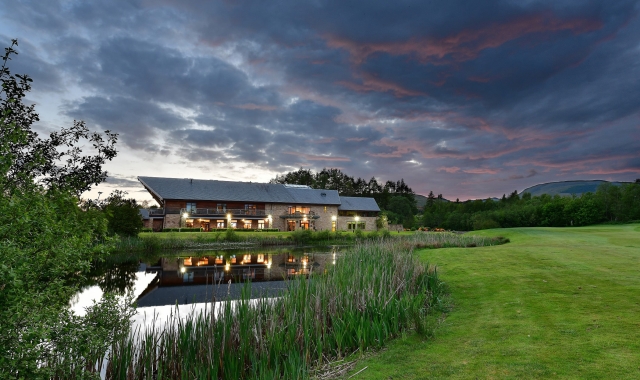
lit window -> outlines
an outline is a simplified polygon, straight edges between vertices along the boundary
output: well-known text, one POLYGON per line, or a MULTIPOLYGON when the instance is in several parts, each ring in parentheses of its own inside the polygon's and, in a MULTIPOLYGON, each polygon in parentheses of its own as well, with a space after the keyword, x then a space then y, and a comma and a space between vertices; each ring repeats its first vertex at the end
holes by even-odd
POLYGON ((259 220, 258 223, 258 229, 264 229, 265 224, 264 220, 259 220))
POLYGON ((196 212, 196 203, 194 202, 190 202, 186 203, 186 212, 190 214, 195 214, 196 212))
POLYGON ((257 263, 263 263, 264 261, 264 254, 258 254, 257 259, 257 263))

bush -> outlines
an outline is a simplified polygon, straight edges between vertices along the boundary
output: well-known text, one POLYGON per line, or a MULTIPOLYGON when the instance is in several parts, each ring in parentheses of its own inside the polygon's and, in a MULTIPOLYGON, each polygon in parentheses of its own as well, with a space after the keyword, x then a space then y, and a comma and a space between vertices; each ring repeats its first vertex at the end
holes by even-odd
POLYGON ((326 241, 330 240, 331 236, 331 234, 329 230, 322 230, 315 233, 315 240, 321 240, 326 241))
POLYGON ((364 237, 364 233, 363 230, 359 229, 355 229, 357 230, 354 230, 354 234, 357 239, 362 239, 364 237))
POLYGON ((388 229, 385 229, 381 230, 381 237, 384 239, 389 239, 391 236, 390 231, 388 229))
POLYGON ((153 229, 151 228, 142 228, 141 232, 153 232, 153 229))
POLYGON ((293 232, 291 236, 293 240, 297 243, 307 243, 313 240, 313 232, 310 230, 297 230, 293 232))
POLYGON ((235 232, 237 231, 233 229, 227 229, 225 233, 225 240, 231 242, 237 242, 241 240, 239 235, 235 232))

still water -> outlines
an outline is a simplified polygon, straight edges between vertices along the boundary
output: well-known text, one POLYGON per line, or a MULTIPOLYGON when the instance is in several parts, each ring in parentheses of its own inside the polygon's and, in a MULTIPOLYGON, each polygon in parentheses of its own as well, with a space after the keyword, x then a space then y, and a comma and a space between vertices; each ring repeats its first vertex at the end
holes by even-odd
POLYGON ((312 273, 322 273, 335 263, 336 258, 344 247, 333 246, 329 247, 312 247, 266 248, 223 250, 198 250, 171 252, 158 256, 141 260, 135 259, 124 259, 96 267, 90 275, 88 285, 72 299, 70 307, 78 314, 83 314, 85 308, 101 297, 106 290, 121 295, 131 295, 137 303, 139 311, 144 312, 144 308, 174 307, 178 305, 190 305, 195 306, 213 301, 220 301, 239 298, 246 282, 251 281, 251 297, 267 296, 272 297, 280 295, 287 286, 287 279, 307 276, 312 273))

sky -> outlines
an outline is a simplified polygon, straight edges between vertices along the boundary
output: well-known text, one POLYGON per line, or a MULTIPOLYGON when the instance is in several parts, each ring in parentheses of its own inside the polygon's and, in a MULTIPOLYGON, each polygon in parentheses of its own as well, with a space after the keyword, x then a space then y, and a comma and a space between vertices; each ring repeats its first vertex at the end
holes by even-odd
POLYGON ((106 165, 109 180, 83 196, 93 198, 120 188, 139 200, 152 199, 135 178, 149 176, 265 182, 279 174, 298 169, 338 168, 351 176, 395 181, 402 178, 417 194, 440 193, 446 198, 459 200, 493 197, 545 182, 584 179, 632 181, 640 177, 640 26, 638 1, 527 1, 279 1, 115 0, 103 1, 5 1, 0 4, 0 43, 5 47, 17 37, 19 55, 10 62, 11 73, 26 73, 35 80, 27 101, 35 103, 41 119, 33 128, 42 133, 71 126, 74 119, 84 120, 91 129, 118 132, 118 156, 106 165))

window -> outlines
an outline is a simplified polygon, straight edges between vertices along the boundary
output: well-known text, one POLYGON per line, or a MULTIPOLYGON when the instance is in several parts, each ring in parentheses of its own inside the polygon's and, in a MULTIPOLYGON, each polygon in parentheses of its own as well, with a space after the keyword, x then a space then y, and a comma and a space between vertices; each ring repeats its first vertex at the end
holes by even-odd
POLYGON ((255 215, 256 213, 256 205, 254 204, 245 204, 245 214, 250 215, 255 215))
POLYGON ((226 212, 226 204, 217 204, 217 208, 216 209, 217 213, 221 214, 226 212))
POLYGON ((229 228, 233 228, 233 229, 237 228, 237 220, 231 220, 231 223, 229 228))
POLYGON ((216 256, 215 260, 215 264, 223 264, 224 256, 220 255, 219 255, 217 256, 216 256))
POLYGON ((223 220, 217 220, 216 225, 217 228, 225 228, 225 221, 223 220))
POLYGON ((196 203, 194 202, 187 202, 186 205, 186 212, 190 214, 195 214, 196 212, 196 203))
POLYGON ((185 227, 189 228, 193 228, 194 226, 194 220, 192 219, 186 219, 185 222, 185 227))
POLYGON ((243 222, 243 228, 246 229, 251 229, 252 227, 252 221, 248 220, 243 222))
POLYGON ((309 214, 310 210, 310 208, 309 207, 297 206, 288 206, 288 214, 309 214))
POLYGON ((263 229, 265 228, 265 224, 264 220, 259 220, 258 223, 258 229, 263 229))
POLYGON ((331 224, 331 231, 334 232, 336 231, 336 221, 332 221, 331 224))
POLYGON ((257 257, 257 263, 264 263, 264 254, 258 254, 257 257))
POLYGON ((347 222, 347 229, 349 230, 353 230, 357 229, 360 230, 364 230, 365 228, 365 222, 347 222))
POLYGON ((324 213, 328 212, 327 211, 327 206, 324 206, 324 213))

